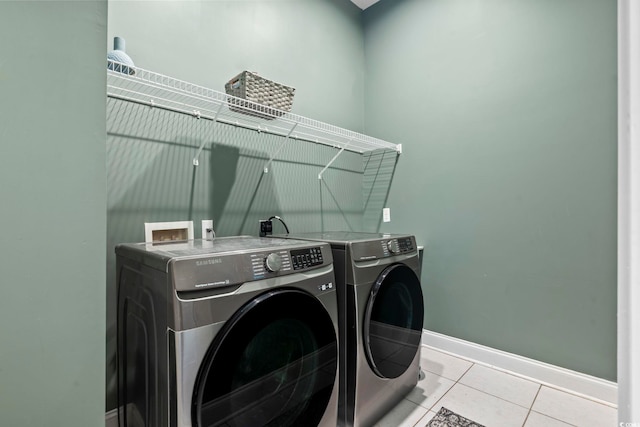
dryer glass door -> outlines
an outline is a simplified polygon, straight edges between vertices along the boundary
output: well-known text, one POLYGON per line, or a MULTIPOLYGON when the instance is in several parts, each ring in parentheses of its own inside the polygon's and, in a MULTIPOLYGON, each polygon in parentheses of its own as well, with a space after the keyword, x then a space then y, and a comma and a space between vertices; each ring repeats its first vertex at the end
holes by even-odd
POLYGON ((200 369, 194 392, 194 404, 192 416, 196 426, 304 426, 317 425, 324 415, 333 391, 337 370, 337 341, 333 323, 326 310, 316 298, 302 291, 285 289, 268 292, 251 301, 236 313, 225 325, 212 344, 200 369))
POLYGON ((366 306, 363 331, 365 350, 369 364, 377 375, 384 378, 397 378, 407 370, 419 349, 423 323, 424 310, 422 293, 419 279, 411 268, 403 264, 393 264, 384 270, 373 285, 369 299, 366 306))

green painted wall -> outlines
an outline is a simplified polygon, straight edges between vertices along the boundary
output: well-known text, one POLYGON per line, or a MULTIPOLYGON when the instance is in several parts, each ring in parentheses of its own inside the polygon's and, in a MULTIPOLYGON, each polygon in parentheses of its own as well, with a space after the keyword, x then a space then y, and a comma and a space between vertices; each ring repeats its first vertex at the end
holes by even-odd
POLYGON ((105 51, 107 1, 2 1, 0 7, 0 217, 4 228, 0 242, 1 295, 0 300, 0 425, 15 427, 57 426, 74 427, 104 426, 105 303, 106 189, 105 154, 105 51))
POLYGON ((365 61, 365 130, 371 134, 403 144, 405 153, 399 158, 388 197, 392 222, 379 227, 384 231, 413 232, 426 247, 423 269, 427 329, 615 381, 616 377, 616 1, 612 0, 386 0, 364 11, 365 61))
MULTIPOLYGON (((115 359, 116 335, 116 289, 114 248, 118 243, 144 240, 144 222, 194 220, 195 237, 200 238, 200 220, 213 218, 217 235, 258 234, 258 220, 280 214, 293 232, 338 229, 358 230, 362 228, 363 211, 362 183, 363 171, 362 155, 344 152, 319 181, 317 175, 337 152, 335 148, 291 141, 277 155, 267 175, 261 170, 282 144, 283 138, 245 130, 108 98, 107 103, 107 367, 107 410, 116 407, 115 359), (192 160, 203 140, 206 144, 197 168, 192 165, 192 160)), ((114 36, 125 37, 128 51, 137 66, 222 91, 225 82, 242 70, 254 70, 264 76, 296 87, 293 112, 357 131, 363 128, 364 56, 360 9, 345 0, 264 0, 260 1, 109 2, 108 51, 114 36)), ((275 232, 285 232, 276 221, 275 232)))

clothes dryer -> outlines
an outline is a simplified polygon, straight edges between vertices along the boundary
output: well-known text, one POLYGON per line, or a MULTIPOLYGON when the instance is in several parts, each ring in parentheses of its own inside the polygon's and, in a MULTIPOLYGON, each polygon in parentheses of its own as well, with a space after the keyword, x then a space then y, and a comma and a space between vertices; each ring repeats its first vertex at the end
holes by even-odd
POLYGON ((159 244, 125 244, 117 247, 118 299, 118 394, 120 426, 134 427, 287 426, 311 426, 333 427, 337 424, 338 372, 337 309, 332 253, 327 243, 243 237, 238 237, 159 244))
POLYGON ((296 233, 278 237, 283 237, 330 243, 333 255, 338 293, 340 349, 340 382, 339 425, 354 426, 371 426, 397 404, 417 384, 420 371, 420 349, 424 315, 423 296, 419 277, 420 264, 415 237, 410 235, 348 232, 320 232, 316 233, 296 233))

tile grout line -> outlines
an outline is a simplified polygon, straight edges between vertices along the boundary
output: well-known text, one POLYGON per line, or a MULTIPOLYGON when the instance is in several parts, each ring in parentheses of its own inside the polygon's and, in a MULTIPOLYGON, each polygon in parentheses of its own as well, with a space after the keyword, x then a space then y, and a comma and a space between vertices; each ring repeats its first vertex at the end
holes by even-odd
MULTIPOLYGON (((539 394, 542 390, 543 387, 545 387, 553 389, 553 388, 548 386, 544 384, 541 384, 541 386, 531 407, 530 412, 534 412, 536 413, 552 419, 559 422, 566 424, 573 427, 579 427, 562 419, 559 419, 554 416, 541 412, 537 410, 533 410, 533 405, 535 404, 535 400, 537 399, 539 394)), ((595 402, 593 403, 597 403, 599 402, 595 402)), ((566 393, 569 394, 571 393, 566 393)))
MULTIPOLYGON (((452 390, 459 381, 475 364, 474 362, 471 362, 471 366, 464 371, 457 380, 453 380, 445 377, 442 377, 450 380, 455 382, 449 388, 446 393, 444 393, 429 409, 428 407, 428 411, 430 411, 452 390)), ((437 414, 437 411, 433 411, 436 412, 437 414)))
MULTIPOLYGON (((471 389, 482 393, 495 398, 501 400, 505 402, 519 407, 525 409, 531 409, 526 406, 513 402, 504 398, 500 396, 495 395, 486 391, 479 389, 464 383, 460 383, 460 385, 464 386, 471 389)), ((539 383, 535 383, 539 386, 539 388, 543 385, 539 383)), ((531 402, 535 401, 535 399, 531 402)))
POLYGON ((539 386, 535 396, 531 403, 531 405, 528 409, 528 411, 522 426, 523 427, 525 426, 530 415, 534 404, 541 390, 542 386, 542 384, 539 384, 539 386))
POLYGON ((427 410, 420 419, 415 422, 412 427, 415 427, 431 412, 433 411, 427 410))
POLYGON ((531 409, 530 413, 531 412, 535 413, 559 422, 571 427, 581 427, 574 424, 569 423, 568 421, 562 420, 547 414, 531 409))

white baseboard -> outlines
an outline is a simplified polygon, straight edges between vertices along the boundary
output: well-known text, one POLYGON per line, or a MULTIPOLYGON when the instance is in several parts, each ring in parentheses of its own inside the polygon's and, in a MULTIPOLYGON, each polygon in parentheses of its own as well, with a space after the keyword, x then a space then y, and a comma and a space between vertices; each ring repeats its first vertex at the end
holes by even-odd
POLYGON ((567 391, 576 394, 599 400, 610 405, 617 405, 618 387, 616 383, 567 369, 506 352, 427 330, 423 330, 422 339, 422 344, 438 350, 469 359, 500 370, 504 370, 549 386, 567 391))
POLYGON ((106 412, 105 417, 105 427, 118 427, 118 413, 117 408, 106 412))

